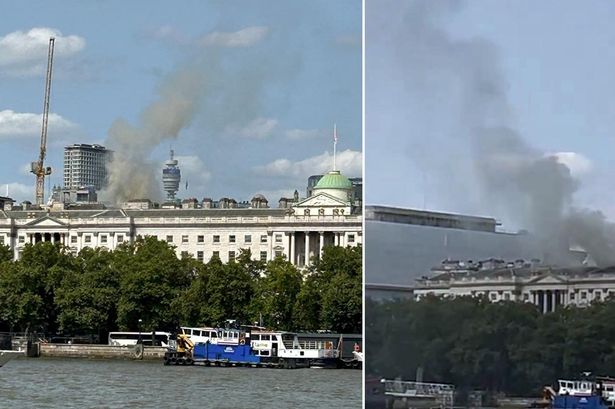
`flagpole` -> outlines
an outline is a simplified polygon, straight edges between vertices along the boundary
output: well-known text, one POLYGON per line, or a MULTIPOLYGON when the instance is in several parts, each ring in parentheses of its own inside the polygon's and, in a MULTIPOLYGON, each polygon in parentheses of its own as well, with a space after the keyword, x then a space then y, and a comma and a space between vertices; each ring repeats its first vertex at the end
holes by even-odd
POLYGON ((334 122, 334 135, 333 154, 333 169, 335 172, 336 168, 336 154, 337 136, 336 129, 336 125, 334 122))

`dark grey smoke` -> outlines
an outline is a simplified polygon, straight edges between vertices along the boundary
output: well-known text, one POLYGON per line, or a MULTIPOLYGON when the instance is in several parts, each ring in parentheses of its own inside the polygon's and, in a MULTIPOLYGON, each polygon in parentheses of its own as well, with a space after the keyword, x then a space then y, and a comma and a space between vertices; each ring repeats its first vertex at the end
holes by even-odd
POLYGON ((396 47, 389 64, 399 67, 405 94, 419 106, 424 105, 446 117, 432 119, 433 139, 426 141, 422 149, 413 149, 411 160, 446 176, 445 182, 437 185, 445 198, 454 189, 457 202, 463 202, 475 196, 480 198, 480 211, 505 216, 538 237, 547 261, 567 264, 569 260, 568 249, 570 245, 579 245, 585 248, 599 265, 615 264, 615 230, 600 212, 574 209, 574 195, 579 183, 572 177, 568 167, 530 145, 516 130, 507 95, 507 84, 502 75, 495 46, 484 40, 454 40, 441 26, 440 20, 448 19, 463 4, 457 1, 439 1, 425 0, 402 3, 395 1, 384 1, 379 7, 399 10, 387 21, 375 21, 370 33, 378 31, 377 24, 393 26, 384 30, 392 35, 388 41, 396 47), (452 124, 447 130, 442 123, 452 124))

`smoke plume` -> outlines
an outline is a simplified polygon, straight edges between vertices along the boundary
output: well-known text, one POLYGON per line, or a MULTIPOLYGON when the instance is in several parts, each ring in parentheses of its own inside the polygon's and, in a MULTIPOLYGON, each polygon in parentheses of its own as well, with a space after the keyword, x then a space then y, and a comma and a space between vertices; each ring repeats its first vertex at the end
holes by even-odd
POLYGON ((111 200, 119 203, 129 199, 146 198, 158 199, 161 195, 161 188, 155 177, 160 171, 160 166, 149 159, 152 152, 163 140, 177 138, 181 130, 190 125, 205 90, 206 82, 204 72, 195 65, 188 65, 177 70, 164 81, 158 90, 158 98, 143 110, 140 116, 138 125, 134 126, 123 119, 116 120, 108 131, 107 146, 114 151, 112 159, 108 167, 109 178, 107 187, 101 194, 103 200, 111 200))
MULTIPOLYGON (((578 187, 578 181, 573 178, 569 168, 553 156, 548 156, 530 145, 516 130, 507 95, 507 84, 502 75, 495 46, 481 39, 455 40, 439 26, 438 21, 446 18, 463 4, 456 1, 419 1, 405 3, 407 9, 393 17, 394 21, 375 21, 371 32, 377 32, 379 23, 393 25, 391 43, 396 44, 389 64, 399 70, 396 74, 403 79, 403 94, 417 105, 447 116, 431 121, 432 138, 422 143, 412 144, 411 160, 446 176, 446 183, 438 185, 443 196, 456 182, 456 200, 460 202, 472 197, 480 197, 480 211, 504 216, 531 232, 539 239, 546 262, 569 264, 569 247, 576 244, 585 248, 599 265, 615 264, 615 229, 600 212, 574 208, 574 194, 578 187), (446 128, 440 123, 447 123, 451 126, 446 128)), ((399 8, 399 2, 386 2, 378 7, 399 8)))

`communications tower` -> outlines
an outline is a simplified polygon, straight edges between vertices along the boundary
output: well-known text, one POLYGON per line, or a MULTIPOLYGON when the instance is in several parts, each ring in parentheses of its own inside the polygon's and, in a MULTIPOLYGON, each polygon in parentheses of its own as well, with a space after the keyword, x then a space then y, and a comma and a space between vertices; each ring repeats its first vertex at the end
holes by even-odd
POLYGON ((163 170, 163 174, 162 178, 163 182, 163 190, 166 192, 168 201, 175 201, 175 197, 179 189, 179 185, 181 180, 181 174, 180 169, 176 166, 178 165, 178 161, 174 159, 174 152, 171 148, 170 153, 170 159, 165 162, 166 167, 163 170))

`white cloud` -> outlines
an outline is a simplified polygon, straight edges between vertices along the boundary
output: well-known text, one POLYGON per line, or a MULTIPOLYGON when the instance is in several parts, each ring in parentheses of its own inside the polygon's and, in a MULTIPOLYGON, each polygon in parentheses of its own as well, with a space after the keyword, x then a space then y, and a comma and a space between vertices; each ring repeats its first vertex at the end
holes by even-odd
POLYGON ((207 183, 211 178, 211 173, 207 168, 202 160, 197 155, 187 155, 183 156, 175 156, 175 158, 178 162, 178 166, 181 171, 181 176, 180 191, 178 192, 178 196, 183 198, 191 196, 199 198, 207 188, 207 183), (186 189, 186 183, 188 183, 188 189, 186 189))
MULTIPOLYGON (((0 140, 4 140, 23 137, 31 137, 40 136, 42 123, 42 118, 41 114, 27 113, 18 113, 11 110, 0 111, 0 140)), ((48 119, 48 132, 53 133, 66 132, 77 129, 77 125, 63 118, 59 115, 51 112, 48 119)))
POLYGON ((272 135, 273 131, 277 128, 279 123, 276 119, 268 118, 264 118, 260 117, 253 120, 243 127, 233 126, 227 128, 226 132, 235 136, 239 136, 244 138, 263 139, 272 135))
POLYGON ((199 43, 204 46, 227 47, 248 47, 256 44, 264 39, 269 30, 267 27, 261 26, 251 26, 235 32, 212 32, 200 38, 199 43))
POLYGON ((15 182, 6 184, 7 183, 0 183, 0 196, 4 196, 7 195, 7 185, 8 187, 8 197, 12 198, 18 202, 21 202, 25 200, 34 201, 34 177, 31 185, 27 185, 15 182))
MULTIPOLYGON (((270 176, 287 177, 297 179, 302 179, 310 175, 324 173, 332 169, 333 163, 332 153, 324 152, 323 154, 298 161, 291 161, 287 159, 278 159, 266 165, 257 168, 256 170, 263 172, 270 176)), ((362 172, 362 152, 350 150, 345 150, 337 154, 336 162, 336 166, 346 177, 354 177, 361 176, 362 172)))
POLYGON ((546 155, 547 156, 552 156, 556 158, 558 162, 567 166, 574 177, 579 177, 584 175, 590 172, 593 168, 593 164, 591 160, 581 154, 574 152, 557 152, 546 155))
POLYGON ((318 129, 290 129, 285 132, 287 138, 294 140, 298 140, 311 139, 320 138, 326 136, 326 132, 322 130, 318 129))
POLYGON ((73 55, 82 50, 85 46, 85 39, 75 35, 64 36, 59 30, 43 27, 33 28, 26 32, 20 31, 15 31, 0 37, 0 66, 4 74, 28 76, 33 75, 38 75, 44 73, 47 62, 48 45, 50 37, 55 37, 54 57, 64 57, 73 55))
POLYGON ((161 40, 168 41, 175 44, 185 44, 189 42, 189 40, 184 34, 174 27, 169 25, 165 25, 152 30, 148 30, 145 34, 150 36, 156 39, 161 40))

